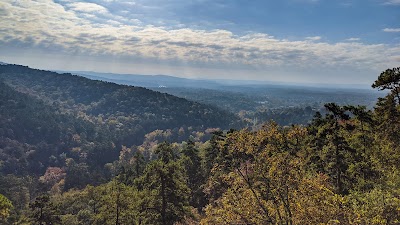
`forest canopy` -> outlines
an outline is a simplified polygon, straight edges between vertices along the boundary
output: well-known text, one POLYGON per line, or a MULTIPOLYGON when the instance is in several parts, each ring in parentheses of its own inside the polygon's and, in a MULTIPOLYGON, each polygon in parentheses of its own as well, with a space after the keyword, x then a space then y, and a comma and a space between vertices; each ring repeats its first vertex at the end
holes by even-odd
POLYGON ((7 224, 198 224, 376 224, 400 224, 400 133, 399 68, 388 69, 379 76, 371 87, 389 91, 385 97, 379 98, 373 109, 357 105, 324 104, 326 114, 317 112, 309 125, 280 126, 271 120, 260 127, 239 128, 243 124, 234 115, 216 108, 140 88, 124 86, 17 66, 0 66, 0 170, 0 221, 7 224))

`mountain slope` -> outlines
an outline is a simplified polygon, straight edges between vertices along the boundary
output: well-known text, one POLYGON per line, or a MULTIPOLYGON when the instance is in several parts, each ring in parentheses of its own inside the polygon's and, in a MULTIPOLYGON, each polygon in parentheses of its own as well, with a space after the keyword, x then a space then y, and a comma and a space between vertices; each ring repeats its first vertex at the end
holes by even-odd
POLYGON ((41 174, 50 166, 64 167, 65 157, 87 164, 92 169, 103 168, 106 163, 116 160, 122 147, 142 144, 146 134, 156 130, 168 130, 164 139, 173 141, 186 139, 198 132, 203 132, 208 128, 218 128, 227 129, 239 125, 238 118, 232 114, 214 107, 190 101, 167 94, 153 91, 144 88, 128 86, 93 80, 69 74, 60 74, 52 72, 32 69, 23 66, 13 65, 1 65, 0 70, 0 168, 6 168, 5 173, 22 174, 26 173, 41 174))
POLYGON ((238 118, 232 114, 212 106, 205 105, 190 101, 167 94, 153 91, 144 88, 120 85, 101 81, 96 81, 81 77, 68 74, 60 74, 52 72, 32 69, 23 66, 13 65, 0 66, 0 77, 7 83, 22 92, 28 93, 44 100, 50 104, 56 105, 66 111, 77 113, 92 120, 103 120, 103 123, 113 121, 121 128, 129 125, 128 129, 134 129, 134 126, 143 130, 147 133, 156 129, 169 129, 178 128, 184 126, 204 129, 210 127, 217 127, 225 129, 233 127, 237 124, 238 118))
POLYGON ((93 159, 98 159, 97 155, 104 155, 106 160, 100 159, 95 163, 101 164, 118 157, 119 151, 114 147, 112 147, 112 142, 106 137, 110 136, 105 126, 97 126, 90 122, 72 115, 60 112, 56 107, 45 104, 44 102, 26 94, 18 92, 4 83, 0 81, 0 172, 7 174, 42 174, 48 166, 64 166, 63 155, 73 158, 77 160, 85 160, 80 156, 83 153, 93 159), (104 148, 101 146, 108 146, 104 148))

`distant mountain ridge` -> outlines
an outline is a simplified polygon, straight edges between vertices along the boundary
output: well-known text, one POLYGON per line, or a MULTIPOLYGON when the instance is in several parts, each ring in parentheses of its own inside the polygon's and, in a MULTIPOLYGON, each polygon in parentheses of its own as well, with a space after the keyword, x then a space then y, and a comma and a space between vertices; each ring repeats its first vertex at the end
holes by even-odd
POLYGON ((200 79, 184 78, 168 75, 150 75, 128 74, 106 73, 87 71, 58 71, 56 72, 71 73, 92 79, 112 82, 120 84, 153 88, 164 86, 168 87, 195 88, 213 89, 217 90, 223 88, 228 88, 232 86, 239 86, 243 87, 247 86, 268 87, 301 87, 310 88, 355 89, 370 89, 370 85, 356 84, 334 84, 302 83, 280 82, 256 80, 243 80, 221 79, 200 79))
POLYGON ((174 87, 197 88, 217 88, 222 85, 215 81, 211 80, 204 80, 190 79, 171 76, 165 75, 148 75, 126 74, 102 73, 95 72, 81 71, 65 71, 72 74, 79 75, 91 79, 112 82, 119 84, 146 87, 152 88, 165 87, 174 87))

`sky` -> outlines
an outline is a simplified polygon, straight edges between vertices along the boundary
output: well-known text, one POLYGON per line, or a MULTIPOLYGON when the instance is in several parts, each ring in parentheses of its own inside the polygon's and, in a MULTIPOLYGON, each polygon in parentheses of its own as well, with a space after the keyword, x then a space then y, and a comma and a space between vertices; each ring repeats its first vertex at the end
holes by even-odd
POLYGON ((0 0, 0 61, 25 65, 35 68, 52 70, 87 71, 133 74, 160 74, 199 79, 218 79, 256 80, 303 83, 352 84, 371 84, 383 70, 400 66, 400 0, 93 0, 89 1, 67 0, 0 0))

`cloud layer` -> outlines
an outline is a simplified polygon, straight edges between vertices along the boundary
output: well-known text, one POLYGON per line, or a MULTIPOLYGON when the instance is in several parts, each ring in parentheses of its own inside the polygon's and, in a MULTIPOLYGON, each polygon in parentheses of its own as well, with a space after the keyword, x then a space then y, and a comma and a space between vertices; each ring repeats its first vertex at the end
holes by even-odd
MULTIPOLYGON (((280 39, 264 33, 251 33, 239 35, 223 29, 208 30, 174 26, 175 27, 149 24, 145 21, 140 20, 140 13, 136 8, 145 7, 131 1, 118 1, 119 7, 115 7, 114 0, 106 0, 91 3, 65 0, 61 1, 41 0, 4 0, 0 5, 0 45, 18 48, 33 48, 51 52, 61 52, 67 55, 86 55, 108 57, 118 57, 133 61, 139 61, 151 63, 180 64, 213 68, 235 67, 243 69, 248 68, 252 69, 273 71, 274 69, 289 68, 294 71, 299 70, 304 71, 311 70, 343 68, 360 71, 377 71, 399 64, 400 52, 400 45, 374 44, 363 44, 359 38, 349 38, 341 42, 331 43, 326 37, 314 36, 296 40, 280 39)), ((398 32, 397 29, 386 28, 385 32, 398 32)), ((397 0, 390 1, 395 4, 397 0)))

